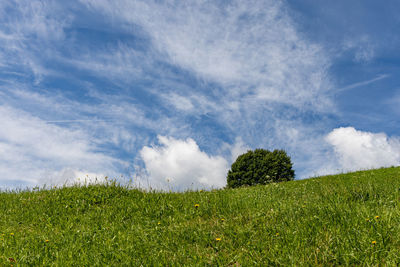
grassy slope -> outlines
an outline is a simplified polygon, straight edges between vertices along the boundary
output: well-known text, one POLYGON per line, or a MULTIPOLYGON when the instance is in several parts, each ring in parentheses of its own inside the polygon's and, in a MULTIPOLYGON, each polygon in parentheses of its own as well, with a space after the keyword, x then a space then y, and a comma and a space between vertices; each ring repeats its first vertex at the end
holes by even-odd
POLYGON ((75 187, 34 192, 0 193, 0 265, 10 264, 10 258, 15 259, 17 265, 116 265, 194 265, 199 264, 252 266, 256 264, 283 265, 371 264, 400 265, 400 168, 389 168, 256 187, 208 192, 162 193, 146 193, 113 185, 103 186, 75 187))

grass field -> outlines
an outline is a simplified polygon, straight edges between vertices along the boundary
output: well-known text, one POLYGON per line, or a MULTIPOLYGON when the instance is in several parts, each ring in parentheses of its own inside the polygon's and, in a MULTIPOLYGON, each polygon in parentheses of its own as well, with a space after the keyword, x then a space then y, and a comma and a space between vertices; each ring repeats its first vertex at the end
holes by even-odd
POLYGON ((145 266, 208 265, 217 266, 294 265, 298 266, 321 265, 400 265, 400 168, 387 168, 262 186, 206 192, 164 193, 148 193, 113 184, 15 192, 0 192, 0 265, 29 266, 53 265, 60 266, 145 266))

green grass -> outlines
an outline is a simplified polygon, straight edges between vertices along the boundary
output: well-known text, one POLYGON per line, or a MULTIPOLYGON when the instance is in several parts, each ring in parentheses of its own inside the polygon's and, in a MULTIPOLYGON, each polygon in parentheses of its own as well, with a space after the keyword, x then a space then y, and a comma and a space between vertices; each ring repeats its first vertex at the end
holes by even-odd
POLYGON ((215 265, 228 266, 285 265, 307 266, 312 265, 400 265, 400 168, 387 168, 262 186, 204 192, 166 193, 146 192, 131 190, 115 184, 80 187, 68 187, 58 189, 0 193, 0 265, 29 266, 54 265, 59 266, 138 266, 215 265))

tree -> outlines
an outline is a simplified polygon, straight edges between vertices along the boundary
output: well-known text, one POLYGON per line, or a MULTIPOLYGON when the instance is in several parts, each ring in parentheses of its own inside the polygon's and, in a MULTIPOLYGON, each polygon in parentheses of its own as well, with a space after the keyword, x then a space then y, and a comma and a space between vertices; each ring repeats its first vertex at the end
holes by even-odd
POLYGON ((284 150, 274 150, 273 152, 263 149, 257 149, 253 151, 249 150, 247 153, 240 155, 232 165, 227 176, 227 188, 234 188, 246 185, 250 186, 260 184, 265 184, 275 182, 288 181, 293 180, 295 175, 294 170, 292 170, 292 165, 291 160, 284 150))

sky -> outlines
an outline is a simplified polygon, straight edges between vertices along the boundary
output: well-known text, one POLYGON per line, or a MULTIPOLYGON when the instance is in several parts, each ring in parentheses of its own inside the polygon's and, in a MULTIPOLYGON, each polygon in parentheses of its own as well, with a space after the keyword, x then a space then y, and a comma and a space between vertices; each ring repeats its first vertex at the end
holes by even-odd
POLYGON ((255 148, 284 149, 291 158, 297 179, 366 169, 400 165, 400 22, 398 1, 346 0, 329 1, 223 0, 170 1, 154 0, 73 0, 69 1, 3 0, 0 4, 0 189, 27 188, 89 182, 103 182, 108 176, 122 183, 129 182, 141 188, 176 191, 221 188, 226 186, 226 173, 238 155, 255 148))

